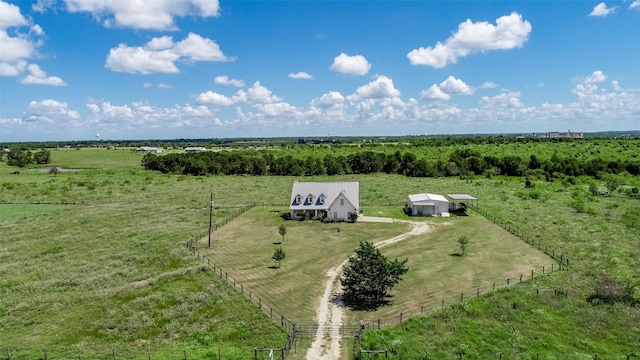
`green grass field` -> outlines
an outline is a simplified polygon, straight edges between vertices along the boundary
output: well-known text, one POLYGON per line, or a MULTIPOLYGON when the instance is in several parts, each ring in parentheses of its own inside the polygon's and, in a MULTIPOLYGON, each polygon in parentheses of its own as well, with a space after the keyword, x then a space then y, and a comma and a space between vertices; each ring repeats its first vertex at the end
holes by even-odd
MULTIPOLYGON (((182 358, 185 348, 193 358, 222 353, 224 359, 245 359, 255 346, 282 346, 287 336, 249 301, 195 258, 183 245, 207 230, 209 193, 216 193, 216 221, 255 201, 259 206, 216 231, 209 257, 289 319, 312 317, 320 291, 313 293, 327 269, 344 259, 360 240, 384 239, 407 230, 406 224, 351 224, 331 225, 289 222, 284 249, 288 252, 280 270, 270 256, 279 239, 277 227, 282 221, 273 210, 286 210, 294 177, 258 177, 242 176, 194 177, 144 172, 138 163, 143 155, 125 150, 52 150, 52 165, 81 171, 51 174, 33 169, 18 169, 0 164, 0 348, 12 348, 12 359, 41 358, 46 347, 50 358, 77 357, 78 352, 104 359, 115 350, 127 358, 147 358, 149 348, 157 358, 182 358)), ((409 178, 397 175, 347 175, 330 180, 360 181, 361 203, 366 215, 405 218, 400 210, 411 192, 468 193, 479 198, 481 208, 548 248, 570 258, 569 269, 475 298, 475 290, 515 279, 534 268, 550 264, 550 259, 473 212, 468 218, 438 219, 433 225, 437 230, 382 249, 385 255, 409 259, 410 271, 394 291, 396 305, 375 314, 348 314, 351 319, 397 318, 398 310, 416 313, 445 297, 450 304, 464 291, 465 301, 431 315, 414 317, 398 327, 364 333, 363 346, 373 349, 391 349, 395 359, 450 358, 497 358, 500 353, 511 359, 551 359, 621 358, 628 353, 640 355, 640 308, 632 303, 594 304, 587 301, 604 274, 621 284, 639 284, 637 266, 640 244, 637 223, 639 202, 616 190, 611 196, 590 195, 588 179, 577 178, 575 184, 532 178, 534 189, 524 189, 524 179, 409 178), (456 249, 455 239, 464 230, 472 237, 467 256, 450 256, 456 249), (568 291, 568 297, 536 296, 536 288, 568 291)), ((638 178, 618 174, 622 186, 638 186, 638 178)), ((320 181, 328 177, 314 177, 301 180, 320 181)))

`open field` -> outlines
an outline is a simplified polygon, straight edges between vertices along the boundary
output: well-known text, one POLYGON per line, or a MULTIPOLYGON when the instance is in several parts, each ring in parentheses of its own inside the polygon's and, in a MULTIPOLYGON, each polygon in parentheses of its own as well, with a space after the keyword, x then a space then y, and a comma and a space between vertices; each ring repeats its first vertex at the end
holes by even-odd
MULTIPOLYGON (((179 354, 185 348, 203 352, 219 348, 233 354, 222 359, 244 358, 237 351, 249 351, 255 346, 280 346, 287 337, 233 289, 207 270, 184 247, 184 242, 207 230, 209 192, 215 193, 218 220, 250 202, 266 203, 213 234, 230 242, 238 234, 250 234, 261 249, 253 255, 236 252, 219 261, 242 263, 241 256, 255 256, 236 272, 228 267, 233 276, 247 276, 248 281, 278 286, 269 275, 287 276, 284 271, 324 266, 304 256, 322 250, 332 262, 355 247, 359 234, 348 232, 365 224, 342 224, 340 233, 331 231, 336 225, 311 224, 327 243, 340 244, 340 236, 353 234, 354 244, 325 248, 303 248, 301 240, 309 236, 306 223, 292 224, 286 237, 287 256, 280 269, 269 269, 280 218, 271 209, 286 209, 292 182, 301 178, 235 176, 195 177, 144 172, 138 163, 143 155, 118 149, 52 150, 52 165, 83 171, 53 174, 7 166, 0 161, 0 229, 0 347, 16 349, 11 359, 42 357, 42 348, 64 351, 67 357, 77 355, 77 348, 109 355, 113 346, 145 359, 148 345, 156 355, 179 354), (250 215, 272 230, 251 234, 250 215)), ((571 258, 569 269, 475 299, 465 296, 465 302, 429 316, 413 318, 400 327, 367 333, 362 344, 367 347, 394 349, 396 358, 414 359, 429 353, 431 358, 456 358, 461 350, 470 358, 495 358, 499 352, 510 358, 576 358, 621 358, 628 353, 640 355, 640 309, 635 302, 593 304, 587 301, 605 275, 622 284, 640 284, 637 266, 640 244, 637 222, 640 202, 617 190, 609 196, 591 194, 588 186, 593 181, 603 188, 604 179, 576 178, 572 183, 558 179, 549 183, 542 177, 531 177, 534 187, 526 189, 522 178, 414 178, 382 174, 330 177, 331 181, 360 180, 361 202, 365 215, 403 217, 398 211, 405 203, 407 194, 427 191, 437 193, 470 193, 480 199, 480 207, 545 246, 571 258), (569 297, 535 296, 535 288, 568 290, 569 297)), ((427 296, 402 299, 402 295, 423 277, 450 276, 456 271, 445 266, 438 272, 428 263, 412 263, 413 254, 403 244, 429 254, 436 232, 382 249, 387 255, 410 258, 411 271, 395 291, 397 304, 417 308, 427 296)), ((445 259, 464 265, 482 254, 476 244, 488 235, 471 237, 468 257, 449 257, 456 249, 455 240, 443 240, 445 259)), ((384 238, 405 231, 403 224, 380 224, 374 238, 384 238)), ((639 178, 619 173, 620 188, 640 186, 639 178)), ((457 237, 456 228, 436 222, 445 238, 457 237)), ((467 270, 461 275, 472 284, 470 290, 487 280, 473 277, 467 270)), ((310 291, 291 300, 297 302, 316 301, 310 291)), ((299 270, 294 273, 306 282, 318 275, 299 270)), ((288 307, 288 303, 269 299, 258 290, 271 305, 288 307)), ((278 289, 289 298, 295 291, 285 285, 278 289)), ((515 268, 494 281, 519 275, 515 268)), ((212 258, 218 261, 215 251, 227 249, 214 243, 212 258)), ((474 214, 467 219, 453 218, 445 221, 477 221, 474 214)), ((329 177, 310 177, 302 180, 323 180, 329 177)), ((487 234, 497 234, 486 225, 487 234)), ((419 289, 421 296, 431 290, 419 289)), ((526 249, 529 245, 513 240, 526 249)))

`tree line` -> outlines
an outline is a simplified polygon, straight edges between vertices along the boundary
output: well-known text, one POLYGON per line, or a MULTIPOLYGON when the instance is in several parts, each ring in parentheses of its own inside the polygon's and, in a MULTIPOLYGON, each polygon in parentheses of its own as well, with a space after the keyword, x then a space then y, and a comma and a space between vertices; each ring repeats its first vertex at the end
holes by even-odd
POLYGON ((608 160, 600 158, 582 159, 574 157, 562 157, 555 152, 549 159, 540 159, 533 153, 527 158, 515 155, 493 156, 484 156, 474 149, 464 148, 454 150, 446 159, 432 160, 417 157, 412 151, 388 153, 365 150, 358 151, 345 155, 326 154, 322 157, 305 154, 297 156, 290 154, 276 157, 272 152, 251 150, 190 153, 176 153, 164 155, 146 154, 142 160, 142 165, 145 169, 167 173, 191 175, 251 175, 302 176, 391 173, 413 177, 433 177, 483 175, 490 177, 495 175, 522 176, 533 174, 544 175, 548 178, 562 176, 590 176, 599 178, 606 174, 617 174, 625 171, 632 175, 640 175, 640 160, 608 160))

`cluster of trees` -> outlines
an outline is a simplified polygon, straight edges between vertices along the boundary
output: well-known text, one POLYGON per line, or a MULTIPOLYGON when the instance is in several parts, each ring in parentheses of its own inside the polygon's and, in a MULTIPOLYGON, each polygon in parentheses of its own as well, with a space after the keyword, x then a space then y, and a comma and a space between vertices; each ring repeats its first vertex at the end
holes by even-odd
POLYGON ((580 176, 584 175, 599 177, 607 173, 618 173, 626 171, 634 176, 640 174, 640 160, 605 160, 600 158, 582 159, 571 157, 561 157, 556 153, 549 159, 539 159, 534 153, 526 159, 516 155, 492 156, 483 155, 471 148, 455 149, 447 159, 432 160, 418 158, 412 151, 388 153, 366 150, 355 151, 346 155, 327 154, 321 157, 306 155, 295 156, 291 154, 277 157, 270 150, 258 151, 252 150, 170 154, 164 155, 146 154, 141 162, 145 169, 169 173, 196 175, 220 174, 233 175, 263 175, 296 176, 359 174, 373 174, 377 173, 400 174, 412 177, 431 177, 469 175, 484 175, 489 177, 495 175, 522 176, 531 173, 545 174, 548 178, 562 174, 569 176, 580 176))
POLYGON ((26 150, 20 149, 11 149, 6 153, 7 161, 6 159, 8 165, 13 166, 24 167, 33 164, 46 164, 50 163, 51 159, 51 155, 50 151, 45 149, 34 152, 26 150))

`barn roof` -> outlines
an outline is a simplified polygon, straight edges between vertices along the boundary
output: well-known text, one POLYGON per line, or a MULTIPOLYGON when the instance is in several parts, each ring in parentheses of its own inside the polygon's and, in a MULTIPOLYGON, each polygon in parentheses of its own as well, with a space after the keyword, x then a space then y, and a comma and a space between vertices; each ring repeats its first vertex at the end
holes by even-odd
POLYGON ((476 200, 478 199, 468 194, 446 194, 446 196, 453 200, 476 200))

